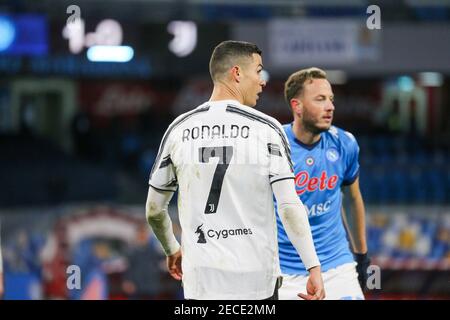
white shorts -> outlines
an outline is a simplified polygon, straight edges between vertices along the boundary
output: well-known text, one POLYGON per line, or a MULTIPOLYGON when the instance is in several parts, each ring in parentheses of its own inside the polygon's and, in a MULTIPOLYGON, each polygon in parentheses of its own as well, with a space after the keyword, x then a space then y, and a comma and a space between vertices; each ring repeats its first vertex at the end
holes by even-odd
MULTIPOLYGON (((322 273, 325 291, 325 300, 364 300, 364 296, 358 280, 358 275, 355 267, 357 263, 351 262, 339 266, 322 273)), ((279 300, 304 300, 296 295, 301 292, 306 294, 306 286, 308 278, 308 275, 283 275, 282 287, 279 290, 279 300)))

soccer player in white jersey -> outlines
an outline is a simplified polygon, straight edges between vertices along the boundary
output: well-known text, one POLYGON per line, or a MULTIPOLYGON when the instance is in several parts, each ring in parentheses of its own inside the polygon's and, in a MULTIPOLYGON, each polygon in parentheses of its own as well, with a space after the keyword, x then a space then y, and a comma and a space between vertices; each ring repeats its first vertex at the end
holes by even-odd
MULTIPOLYGON (((366 285, 368 261, 365 229, 365 211, 358 180, 359 174, 359 165, 358 160, 359 148, 356 140, 352 134, 341 129, 331 125, 335 108, 333 103, 334 97, 332 89, 324 71, 317 68, 312 68, 297 71, 289 77, 285 84, 285 98, 293 112, 294 122, 283 126, 291 147, 296 178, 295 182, 298 195, 307 208, 311 228, 316 250, 321 264, 327 299, 364 299, 361 288, 366 285), (345 228, 345 215, 341 215, 342 205, 341 186, 348 190, 351 212, 354 222, 348 234, 352 243, 354 256, 350 250, 345 228)), ((279 293, 281 299, 298 299, 296 293, 299 287, 306 287, 307 275, 303 259, 299 257, 287 236, 280 219, 278 217, 278 235, 280 263, 284 281, 279 293)))
POLYGON ((325 294, 321 274, 320 264, 314 248, 306 211, 295 193, 293 169, 291 164, 289 147, 282 127, 275 119, 253 109, 266 82, 259 76, 263 68, 260 48, 253 44, 237 41, 224 41, 214 49, 210 62, 210 72, 214 86, 210 100, 174 120, 164 135, 150 176, 146 212, 147 219, 166 252, 169 272, 174 278, 182 281, 185 299, 277 299, 280 271, 278 259, 277 232, 273 201, 273 194, 279 203, 279 214, 291 241, 302 258, 309 273, 307 294, 301 293, 306 299, 323 299, 325 294), (182 230, 181 247, 173 233, 171 221, 168 212, 168 204, 177 187, 179 218, 182 230))

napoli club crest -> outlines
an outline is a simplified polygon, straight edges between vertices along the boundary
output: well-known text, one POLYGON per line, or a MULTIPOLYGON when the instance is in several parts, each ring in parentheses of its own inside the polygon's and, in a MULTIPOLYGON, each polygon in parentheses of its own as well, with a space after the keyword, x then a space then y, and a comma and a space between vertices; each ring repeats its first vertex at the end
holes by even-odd
POLYGON ((334 162, 338 160, 340 156, 338 150, 334 148, 329 148, 326 152, 326 156, 329 161, 334 162))

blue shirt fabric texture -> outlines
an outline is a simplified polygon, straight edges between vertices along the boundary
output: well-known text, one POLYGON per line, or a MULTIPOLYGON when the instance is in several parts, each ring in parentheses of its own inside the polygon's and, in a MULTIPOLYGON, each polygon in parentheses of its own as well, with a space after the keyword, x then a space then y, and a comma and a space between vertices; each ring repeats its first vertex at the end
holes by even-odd
MULTIPOLYGON (((323 272, 354 261, 343 223, 341 213, 342 198, 341 187, 352 184, 357 178, 359 174, 359 147, 356 140, 352 134, 332 125, 329 130, 321 133, 320 138, 317 142, 311 145, 304 144, 296 138, 292 129, 292 123, 283 126, 291 147, 291 155, 294 163, 296 192, 307 209, 314 243, 318 257, 321 263, 321 268, 323 272)), ((277 211, 279 255, 282 274, 291 274, 304 275, 308 273, 298 254, 288 238, 277 211)))

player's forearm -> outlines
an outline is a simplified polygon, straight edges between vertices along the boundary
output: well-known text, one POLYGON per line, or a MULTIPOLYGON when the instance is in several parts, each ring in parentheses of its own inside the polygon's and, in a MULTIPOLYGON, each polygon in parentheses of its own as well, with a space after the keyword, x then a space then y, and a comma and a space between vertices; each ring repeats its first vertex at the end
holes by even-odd
POLYGON ((146 208, 146 217, 149 224, 152 228, 155 235, 160 242, 167 256, 172 255, 179 250, 180 246, 173 232, 172 223, 168 211, 168 205, 172 196, 172 192, 164 192, 158 191, 150 187, 147 199, 146 208))
POLYGON ((348 222, 346 211, 344 206, 342 206, 341 209, 341 213, 342 221, 348 237, 348 239, 350 242, 351 248, 354 253, 355 251, 355 244, 353 234, 354 233, 351 228, 350 224, 348 222))
POLYGON ((295 247, 301 258, 305 266, 308 270, 315 266, 321 265, 317 256, 312 237, 311 230, 306 210, 296 193, 293 180, 284 180, 279 182, 275 182, 272 187, 278 206, 278 213, 291 243, 295 247))
POLYGON ((4 292, 3 274, 2 270, 1 272, 0 270, 0 299, 2 299, 4 292))
POLYGON ((179 250, 180 246, 173 233, 172 228, 172 223, 167 213, 162 212, 158 214, 147 215, 147 219, 155 234, 162 246, 166 255, 169 256, 175 254, 179 250))
POLYGON ((319 265, 320 263, 315 250, 310 227, 306 212, 306 211, 300 201, 296 204, 285 204, 278 207, 279 215, 289 239, 299 254, 307 270, 319 265))
POLYGON ((351 211, 354 216, 353 239, 354 253, 365 253, 368 251, 366 239, 366 227, 365 212, 364 203, 361 194, 358 195, 351 199, 351 211))
POLYGON ((362 254, 367 253, 366 230, 366 224, 364 203, 359 184, 359 177, 354 182, 354 183, 345 188, 344 192, 348 200, 348 203, 350 207, 350 215, 346 215, 351 218, 351 222, 348 229, 350 236, 352 240, 352 245, 354 253, 362 254))

